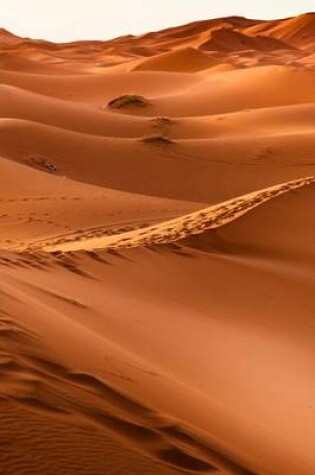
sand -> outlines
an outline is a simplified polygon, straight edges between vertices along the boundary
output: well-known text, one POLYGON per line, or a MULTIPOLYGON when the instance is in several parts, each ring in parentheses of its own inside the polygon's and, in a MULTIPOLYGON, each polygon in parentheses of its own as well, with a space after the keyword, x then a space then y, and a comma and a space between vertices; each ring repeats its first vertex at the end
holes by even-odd
POLYGON ((140 36, 127 36, 104 42, 78 42, 58 45, 44 41, 21 38, 0 29, 0 375, 0 475, 149 475, 202 474, 311 475, 315 474, 314 322, 315 210, 315 61, 315 17, 312 13, 282 20, 261 21, 235 17, 203 21, 140 36), (111 107, 111 101, 126 95, 120 101, 120 107, 111 107))

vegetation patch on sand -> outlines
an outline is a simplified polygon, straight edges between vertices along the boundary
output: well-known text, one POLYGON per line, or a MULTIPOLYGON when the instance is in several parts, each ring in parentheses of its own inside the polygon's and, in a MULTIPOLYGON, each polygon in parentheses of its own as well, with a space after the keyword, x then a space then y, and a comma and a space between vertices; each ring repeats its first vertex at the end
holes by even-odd
POLYGON ((171 125, 175 122, 167 117, 158 117, 151 119, 151 121, 153 123, 153 127, 160 128, 171 126, 171 125))
POLYGON ((141 141, 148 144, 159 145, 170 145, 175 143, 171 140, 171 139, 166 136, 161 134, 156 134, 158 135, 153 135, 147 136, 142 138, 141 141))
POLYGON ((48 172, 53 173, 57 171, 57 169, 56 165, 52 162, 43 157, 31 157, 26 160, 27 164, 35 168, 37 168, 43 171, 47 171, 48 172))
POLYGON ((116 98, 115 98, 108 103, 108 107, 116 109, 120 109, 126 107, 146 107, 150 105, 151 103, 149 100, 142 96, 138 95, 123 95, 116 98))

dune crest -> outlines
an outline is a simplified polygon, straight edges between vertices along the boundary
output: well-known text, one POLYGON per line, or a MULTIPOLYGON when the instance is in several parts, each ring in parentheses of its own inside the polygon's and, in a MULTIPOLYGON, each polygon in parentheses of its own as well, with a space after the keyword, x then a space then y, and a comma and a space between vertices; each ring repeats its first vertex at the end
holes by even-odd
MULTIPOLYGON (((315 13, 307 13, 294 18, 290 18, 281 22, 272 23, 266 28, 260 25, 259 29, 262 29, 262 35, 279 39, 297 47, 308 49, 314 47, 315 13)), ((250 27, 249 31, 252 31, 250 27)))
POLYGON ((46 251, 53 252, 59 251, 64 252, 69 252, 81 250, 114 249, 129 248, 141 246, 148 246, 158 244, 166 244, 175 243, 196 234, 200 234, 209 230, 219 228, 236 219, 267 201, 280 195, 310 184, 315 183, 315 177, 308 177, 271 187, 212 206, 179 218, 136 231, 127 232, 118 236, 101 238, 90 237, 84 240, 84 236, 80 236, 80 241, 72 240, 57 245, 42 243, 40 248, 46 251))

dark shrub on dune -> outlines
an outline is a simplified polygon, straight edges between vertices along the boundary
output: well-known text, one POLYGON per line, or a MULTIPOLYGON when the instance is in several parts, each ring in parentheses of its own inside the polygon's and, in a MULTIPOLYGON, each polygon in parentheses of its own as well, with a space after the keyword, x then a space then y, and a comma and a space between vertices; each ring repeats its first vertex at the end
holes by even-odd
POLYGON ((119 109, 126 107, 145 107, 149 105, 150 105, 150 101, 144 97, 143 96, 135 95, 122 95, 112 100, 108 103, 108 107, 112 108, 119 109))
POLYGON ((150 136, 144 137, 140 140, 142 140, 142 142, 155 145, 169 145, 174 143, 171 139, 166 136, 162 135, 152 135, 150 136))
POLYGON ((47 171, 48 172, 53 173, 57 171, 57 167, 56 164, 50 161, 43 157, 31 157, 27 159, 26 160, 27 164, 35 168, 37 168, 43 171, 47 171))

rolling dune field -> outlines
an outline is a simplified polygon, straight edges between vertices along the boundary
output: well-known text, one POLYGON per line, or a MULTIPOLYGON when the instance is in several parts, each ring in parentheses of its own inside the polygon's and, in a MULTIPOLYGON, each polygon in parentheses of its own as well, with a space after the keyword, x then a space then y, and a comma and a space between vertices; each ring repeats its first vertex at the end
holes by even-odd
POLYGON ((130 35, 108 41, 87 41, 59 44, 19 37, 0 29, 0 475, 170 475, 183 474, 244 475, 315 475, 315 402, 315 106, 315 13, 288 19, 265 21, 234 17, 203 21, 137 36, 130 35))

